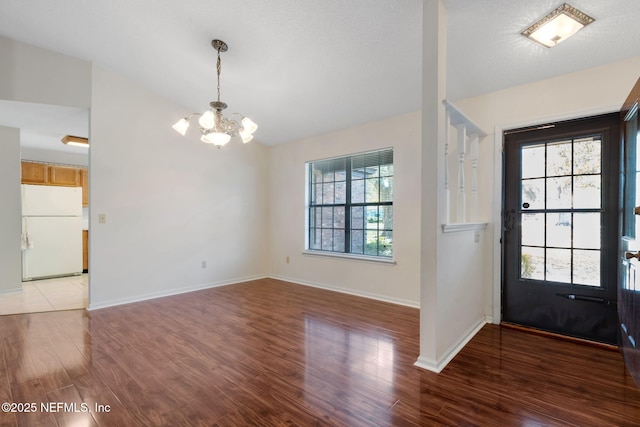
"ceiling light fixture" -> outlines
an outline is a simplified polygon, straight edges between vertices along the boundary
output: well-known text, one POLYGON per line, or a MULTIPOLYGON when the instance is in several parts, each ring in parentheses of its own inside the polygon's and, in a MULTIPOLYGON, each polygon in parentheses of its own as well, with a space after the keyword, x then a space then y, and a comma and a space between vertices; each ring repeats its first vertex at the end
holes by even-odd
POLYGON ((60 140, 66 145, 75 146, 87 148, 89 147, 89 142, 87 138, 79 137, 75 136, 67 135, 60 140))
POLYGON ((240 116, 240 122, 230 119, 224 118, 222 111, 227 108, 227 104, 220 101, 220 82, 221 64, 220 53, 228 50, 227 43, 216 39, 211 42, 213 47, 217 52, 217 100, 210 102, 210 109, 203 113, 193 113, 186 117, 181 119, 171 127, 184 136, 190 124, 190 120, 195 116, 199 116, 199 128, 202 135, 200 140, 203 142, 213 144, 219 148, 228 143, 232 137, 239 135, 244 143, 251 141, 257 126, 252 120, 238 113, 231 114, 240 116))
POLYGON ((560 6, 522 32, 521 34, 541 44, 546 47, 553 47, 565 40, 576 33, 590 23, 594 22, 594 18, 565 3, 560 6))

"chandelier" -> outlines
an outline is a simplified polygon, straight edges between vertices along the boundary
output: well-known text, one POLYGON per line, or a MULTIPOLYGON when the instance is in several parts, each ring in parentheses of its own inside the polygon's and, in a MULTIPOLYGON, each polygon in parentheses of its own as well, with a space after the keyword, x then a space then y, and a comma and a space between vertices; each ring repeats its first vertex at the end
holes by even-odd
POLYGON ((192 118, 198 116, 199 129, 201 133, 201 141, 205 143, 213 144, 219 148, 228 143, 232 137, 239 135, 244 143, 251 141, 257 126, 251 119, 238 113, 234 113, 230 116, 239 116, 239 121, 232 119, 225 118, 222 111, 227 108, 227 104, 220 101, 220 82, 221 64, 220 53, 228 50, 227 43, 216 39, 211 42, 213 47, 217 52, 217 100, 210 102, 210 109, 201 114, 199 113, 192 113, 188 116, 181 119, 171 127, 184 136, 188 129, 192 118))

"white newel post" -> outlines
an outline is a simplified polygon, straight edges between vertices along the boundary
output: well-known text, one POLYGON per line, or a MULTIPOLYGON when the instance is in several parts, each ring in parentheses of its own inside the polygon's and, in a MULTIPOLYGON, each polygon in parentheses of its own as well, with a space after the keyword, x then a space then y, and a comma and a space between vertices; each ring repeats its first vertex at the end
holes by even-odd
POLYGON ((470 218, 470 222, 476 222, 478 219, 478 176, 479 146, 479 139, 477 133, 470 134, 470 151, 471 173, 471 195, 470 218))
POLYGON ((457 208, 457 213, 456 220, 458 223, 462 223, 466 221, 466 206, 465 183, 464 163, 466 152, 466 128, 465 124, 455 125, 457 132, 457 142, 458 164, 458 181, 457 208))

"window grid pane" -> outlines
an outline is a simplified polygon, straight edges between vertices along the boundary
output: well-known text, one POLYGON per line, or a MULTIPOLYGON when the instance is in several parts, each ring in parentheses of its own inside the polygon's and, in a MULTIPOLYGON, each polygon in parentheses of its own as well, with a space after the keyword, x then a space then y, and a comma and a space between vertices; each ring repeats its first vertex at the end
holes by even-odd
POLYGON ((309 164, 309 208, 308 212, 309 234, 309 249, 385 257, 391 257, 393 253, 393 151, 388 149, 380 151, 360 154, 343 158, 317 161, 309 164))

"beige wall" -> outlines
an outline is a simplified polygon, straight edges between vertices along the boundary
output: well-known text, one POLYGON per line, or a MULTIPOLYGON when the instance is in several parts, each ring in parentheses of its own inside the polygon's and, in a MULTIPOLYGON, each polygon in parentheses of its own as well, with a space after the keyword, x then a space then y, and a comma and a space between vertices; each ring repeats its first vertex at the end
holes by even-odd
POLYGON ((184 115, 187 110, 149 91, 113 72, 94 65, 92 90, 90 171, 91 177, 90 260, 91 298, 90 309, 177 293, 260 277, 267 274, 267 155, 265 147, 257 143, 243 144, 235 140, 221 149, 200 142, 195 128, 183 137, 171 129, 171 124, 184 115), (106 214, 107 223, 98 223, 98 214, 106 214))
POLYGON ((269 197, 270 201, 269 218, 269 257, 271 274, 278 278, 415 306, 419 305, 420 223, 420 112, 413 113, 269 148, 269 197), (373 150, 393 146, 394 152, 394 265, 358 260, 308 255, 302 253, 305 248, 305 162, 373 150), (286 257, 290 258, 290 263, 286 264, 286 257))
POLYGON ((502 176, 501 151, 503 130, 611 112, 619 110, 631 89, 640 75, 640 56, 615 63, 507 89, 472 98, 456 101, 457 106, 489 134, 482 144, 482 159, 481 191, 488 196, 481 198, 481 211, 489 214, 491 222, 487 237, 490 241, 487 250, 493 253, 493 261, 486 265, 484 274, 486 278, 485 301, 485 311, 496 323, 500 321, 500 224, 502 176))

